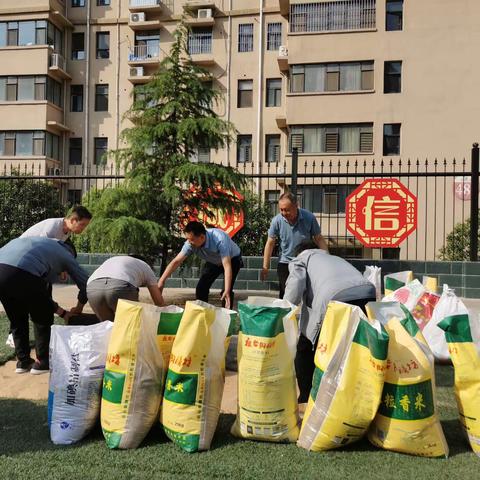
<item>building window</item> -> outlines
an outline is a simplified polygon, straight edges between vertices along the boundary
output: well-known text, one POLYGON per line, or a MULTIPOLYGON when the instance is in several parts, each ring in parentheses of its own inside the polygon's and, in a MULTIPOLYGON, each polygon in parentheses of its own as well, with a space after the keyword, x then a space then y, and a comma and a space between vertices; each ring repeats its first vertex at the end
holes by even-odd
POLYGON ((336 185, 299 185, 297 192, 298 202, 301 207, 315 213, 319 213, 333 215, 345 213, 346 198, 356 189, 357 185, 336 185))
POLYGON ((84 7, 85 5, 85 0, 72 0, 71 3, 72 8, 77 7, 84 7))
POLYGON ((188 43, 188 52, 190 55, 199 54, 208 54, 212 53, 212 28, 194 28, 189 32, 188 43))
POLYGON ((82 146, 83 138, 69 138, 69 165, 82 165, 82 146))
POLYGON ((266 86, 266 107, 277 107, 281 106, 281 99, 282 79, 267 79, 266 86))
POLYGON ((278 51, 278 50, 282 43, 282 23, 267 23, 267 50, 272 51, 278 51))
POLYGON ((60 137, 49 132, 37 130, 35 131, 6 131, 0 132, 0 155, 5 156, 46 156, 54 159, 61 160, 61 141, 60 137))
POLYGON ((96 59, 109 59, 109 49, 110 37, 109 32, 96 32, 96 59))
POLYGON ((324 125, 292 126, 290 130, 289 146, 290 152, 295 146, 299 153, 312 153, 316 154, 321 153, 373 153, 373 124, 369 123, 364 124, 344 124, 324 125))
POLYGON ((210 163, 210 155, 211 151, 210 147, 198 147, 195 153, 191 156, 191 161, 195 163, 210 163))
POLYGON ((396 155, 400 155, 400 134, 401 124, 384 124, 383 133, 383 156, 396 155))
POLYGON ((237 163, 244 163, 251 162, 252 158, 252 135, 237 135, 237 163))
POLYGON ((58 106, 63 107, 63 88, 61 83, 43 75, 38 76, 9 76, 0 77, 0 101, 42 101, 46 100, 58 106))
POLYGON ((105 155, 108 149, 108 138, 102 137, 94 137, 94 150, 95 148, 94 157, 94 165, 100 165, 105 163, 106 159, 105 155))
POLYGON ((83 85, 71 85, 70 90, 70 112, 83 112, 83 85))
POLYGON ((266 190, 265 193, 265 203, 270 206, 271 215, 274 216, 278 214, 278 201, 280 196, 280 192, 277 190, 266 190))
POLYGON ((401 79, 402 61, 386 61, 384 64, 384 93, 401 93, 401 79))
POLYGON ((80 189, 69 189, 67 192, 67 203, 71 206, 77 205, 81 204, 82 196, 82 190, 80 189))
POLYGON ((398 31, 403 29, 403 0, 386 0, 386 31, 398 31))
POLYGON ((320 64, 292 65, 290 76, 290 89, 292 93, 308 92, 350 91, 373 90, 373 61, 357 62, 332 63, 320 64))
POLYGON ((83 60, 85 59, 84 36, 84 32, 77 32, 72 34, 72 54, 71 56, 72 60, 83 60))
POLYGON ((110 6, 110 0, 97 0, 97 6, 110 6))
POLYGON ((130 53, 129 60, 137 61, 140 60, 144 60, 152 58, 159 58, 159 44, 160 36, 159 31, 149 31, 147 32, 137 32, 135 35, 135 44, 134 51, 130 53))
POLYGON ((292 4, 290 8, 290 29, 291 33, 302 32, 371 29, 376 27, 376 0, 351 0, 349 1, 336 1, 309 3, 292 4))
POLYGON ((237 103, 237 108, 243 108, 252 107, 253 101, 253 80, 238 80, 237 103))
POLYGON ((240 24, 238 34, 238 52, 248 52, 253 51, 253 22, 248 24, 240 24))
POLYGON ((51 23, 44 20, 34 20, 30 21, 0 22, 0 47, 11 46, 50 45, 54 46, 54 51, 62 53, 63 44, 63 33, 51 23))
POLYGON ((278 163, 280 160, 280 135, 266 135, 265 147, 266 149, 266 162, 273 163, 278 163))
POLYGON ((108 111, 108 92, 109 88, 108 84, 97 84, 95 87, 95 111, 108 111))

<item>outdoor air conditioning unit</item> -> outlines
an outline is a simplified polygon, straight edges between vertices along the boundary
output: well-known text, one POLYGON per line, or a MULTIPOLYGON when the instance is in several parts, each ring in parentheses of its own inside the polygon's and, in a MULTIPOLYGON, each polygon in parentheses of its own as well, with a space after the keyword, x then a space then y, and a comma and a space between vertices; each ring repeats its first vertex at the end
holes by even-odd
POLYGON ((49 167, 48 170, 48 176, 60 176, 62 173, 60 168, 56 167, 49 167))
POLYGON ((144 76, 144 67, 142 66, 138 66, 140 67, 131 67, 130 70, 130 76, 133 77, 139 77, 144 76))
POLYGON ((130 21, 131 23, 144 22, 146 17, 144 12, 138 12, 136 13, 130 13, 130 21))
POLYGON ((288 47, 284 45, 283 45, 279 47, 278 56, 281 57, 288 57, 288 47))
POLYGON ((203 9, 198 9, 197 14, 197 18, 199 19, 212 18, 212 9, 210 8, 207 8, 203 9))
POLYGON ((61 67, 60 55, 56 53, 53 53, 51 56, 51 66, 53 67, 57 67, 57 68, 61 67))

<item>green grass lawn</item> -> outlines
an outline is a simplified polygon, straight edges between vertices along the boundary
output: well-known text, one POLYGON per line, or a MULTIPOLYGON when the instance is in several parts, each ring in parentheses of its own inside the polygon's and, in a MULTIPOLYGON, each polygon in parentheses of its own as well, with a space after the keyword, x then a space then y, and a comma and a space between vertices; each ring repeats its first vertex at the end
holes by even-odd
POLYGON ((214 478, 243 479, 371 479, 419 480, 472 479, 478 478, 479 459, 473 454, 460 426, 453 393, 453 372, 450 366, 438 366, 436 371, 438 400, 442 424, 450 449, 450 459, 427 459, 378 450, 365 440, 344 449, 322 453, 311 453, 292 445, 280 445, 236 439, 229 434, 234 415, 221 415, 211 451, 193 454, 184 453, 166 438, 157 425, 139 448, 131 451, 110 451, 106 446, 99 428, 77 445, 68 447, 56 446, 49 441, 46 402, 0 398, 0 479, 49 479, 172 479, 214 478))

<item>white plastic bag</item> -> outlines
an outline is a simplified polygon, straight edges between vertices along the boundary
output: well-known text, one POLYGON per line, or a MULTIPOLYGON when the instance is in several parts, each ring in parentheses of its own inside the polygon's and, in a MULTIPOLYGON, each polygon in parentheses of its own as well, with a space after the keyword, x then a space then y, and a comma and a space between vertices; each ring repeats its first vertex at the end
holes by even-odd
POLYGON ((50 371, 48 409, 48 418, 51 440, 56 444, 71 444, 79 441, 88 434, 95 424, 99 416, 100 410, 101 390, 109 339, 113 324, 108 321, 90 326, 70 326, 54 325, 51 330, 50 351, 50 371))
POLYGON ((381 290, 381 267, 375 266, 366 266, 364 271, 363 276, 375 286, 376 294, 376 301, 380 301, 382 297, 381 290))

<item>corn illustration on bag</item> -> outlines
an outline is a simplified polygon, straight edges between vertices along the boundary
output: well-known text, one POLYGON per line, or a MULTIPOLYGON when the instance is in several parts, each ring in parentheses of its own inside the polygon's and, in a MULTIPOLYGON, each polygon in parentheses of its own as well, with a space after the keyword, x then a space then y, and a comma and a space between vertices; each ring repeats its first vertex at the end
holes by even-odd
POLYGON ((446 340, 448 344, 455 374, 455 392, 460 419, 473 451, 480 457, 480 378, 479 374, 480 368, 480 353, 472 338, 471 322, 476 321, 467 314, 458 314, 444 318, 438 325, 445 333, 446 340))
POLYGON ((448 457, 448 448, 437 413, 435 393, 434 358, 418 326, 409 311, 397 302, 372 302, 367 305, 368 316, 378 320, 383 324, 389 336, 389 344, 386 374, 380 407, 368 433, 369 440, 378 447, 399 452, 428 457, 448 457))
POLYGON ((396 290, 404 286, 409 283, 413 280, 413 272, 411 271, 396 272, 398 273, 386 274, 384 277, 384 291, 386 296, 392 293, 396 290))
POLYGON ((218 422, 224 385, 225 357, 228 344, 227 338, 232 318, 236 316, 236 312, 222 308, 218 308, 201 301, 187 302, 172 349, 165 385, 163 404, 160 415, 160 420, 167 436, 184 450, 190 452, 209 449, 218 422))
POLYGON ((287 301, 260 297, 249 297, 245 303, 239 303, 240 327, 237 352, 238 364, 238 398, 237 417, 231 431, 233 435, 244 438, 278 442, 296 442, 299 431, 299 423, 294 362, 296 349, 297 331, 296 308, 287 301))
POLYGON ((148 304, 124 300, 118 300, 114 324, 109 344, 103 384, 101 411, 101 424, 108 448, 137 448, 147 434, 157 418, 160 404, 165 367, 162 354, 158 346, 157 337, 161 315, 159 307, 148 304))
POLYGON ((358 307, 338 302, 330 302, 324 318, 315 355, 315 368, 311 391, 298 442, 300 447, 313 451, 327 450, 344 446, 360 439, 366 432, 377 411, 380 402, 386 367, 388 344, 388 336, 379 322, 369 320, 358 307))
POLYGON ((158 324, 157 337, 157 341, 158 347, 162 354, 164 362, 164 365, 168 366, 173 345, 183 314, 184 310, 177 306, 172 305, 164 307, 158 307, 160 315, 160 320, 158 324))

